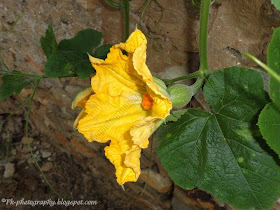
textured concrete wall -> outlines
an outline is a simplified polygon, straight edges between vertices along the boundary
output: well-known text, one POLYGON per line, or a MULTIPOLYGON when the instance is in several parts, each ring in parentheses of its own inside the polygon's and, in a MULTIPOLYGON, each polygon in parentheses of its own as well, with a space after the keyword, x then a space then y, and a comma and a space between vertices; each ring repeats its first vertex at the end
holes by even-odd
MULTIPOLYGON (((102 0, 0 0, 0 34, 4 33, 24 10, 24 15, 14 28, 0 43, 0 49, 3 57, 9 68, 19 70, 26 73, 41 74, 46 59, 40 47, 40 38, 44 33, 49 23, 53 21, 53 27, 58 41, 72 37, 79 31, 86 28, 92 28, 102 31, 104 35, 103 43, 115 44, 123 40, 123 16, 119 10, 111 8, 102 0)), ((32 133, 48 136, 48 142, 60 150, 75 157, 83 167, 87 167, 98 177, 106 176, 108 180, 108 188, 118 189, 115 179, 113 166, 105 158, 103 152, 104 145, 93 143, 88 143, 79 133, 72 131, 72 124, 79 111, 71 111, 71 103, 76 93, 90 85, 90 79, 84 80, 74 78, 65 79, 46 79, 42 81, 34 99, 34 104, 31 115, 32 133)), ((249 52, 261 59, 265 58, 267 45, 271 37, 273 27, 279 25, 279 15, 266 0, 218 0, 211 8, 209 31, 209 62, 212 70, 237 65, 254 65, 241 57, 240 53, 249 52)), ((161 14, 161 10, 155 3, 151 3, 144 15, 142 26, 145 32, 156 38, 148 39, 148 54, 147 63, 150 69, 154 74, 162 72, 168 67, 177 66, 186 66, 192 72, 198 65, 198 53, 199 11, 193 8, 190 0, 158 0, 163 8, 163 15, 161 21, 155 25, 161 14)), ((204 204, 197 202, 192 203, 192 199, 186 200, 186 193, 176 187, 173 194, 173 184, 162 167, 153 150, 152 170, 149 180, 150 187, 145 192, 145 198, 138 198, 143 204, 155 209, 169 208, 172 204, 175 209, 190 204, 202 207, 204 204)), ((138 183, 132 183, 126 184, 130 191, 124 192, 117 190, 113 193, 122 193, 129 196, 142 190, 143 182, 147 176, 147 169, 150 165, 150 152, 147 148, 143 153, 141 161, 143 172, 138 183)), ((18 103, 32 92, 29 86, 19 95, 0 102, 0 114, 7 114, 16 108, 18 103)), ((139 23, 139 9, 145 0, 132 0, 131 5, 131 32, 139 23)), ((207 204, 213 207, 213 203, 207 204)), ((23 112, 19 112, 21 117, 23 112)))

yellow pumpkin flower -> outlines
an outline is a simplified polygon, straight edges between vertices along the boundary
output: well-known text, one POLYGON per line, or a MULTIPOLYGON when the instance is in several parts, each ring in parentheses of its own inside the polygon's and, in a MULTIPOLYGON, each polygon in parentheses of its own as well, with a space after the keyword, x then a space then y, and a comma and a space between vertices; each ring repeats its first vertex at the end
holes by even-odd
POLYGON ((152 133, 167 116, 172 108, 172 104, 169 98, 160 91, 151 74, 146 64, 146 53, 147 41, 144 35, 140 30, 135 30, 125 43, 118 44, 112 47, 105 60, 95 58, 90 56, 90 60, 93 66, 96 70, 96 75, 91 79, 91 83, 93 94, 88 91, 86 97, 89 97, 85 103, 79 103, 83 110, 76 123, 79 132, 83 134, 88 141, 95 141, 103 143, 111 140, 110 145, 105 148, 105 155, 114 165, 116 169, 117 182, 121 185, 129 181, 137 181, 140 174, 140 157, 142 148, 147 148, 149 143, 148 139, 152 133), (122 52, 127 51, 128 56, 122 52))

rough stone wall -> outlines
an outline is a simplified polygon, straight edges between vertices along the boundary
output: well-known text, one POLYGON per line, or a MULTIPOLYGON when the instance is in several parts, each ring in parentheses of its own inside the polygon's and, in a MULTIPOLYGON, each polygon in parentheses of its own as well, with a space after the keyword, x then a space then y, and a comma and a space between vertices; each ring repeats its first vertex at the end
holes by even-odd
MULTIPOLYGON (((71 103, 76 93, 90 85, 90 79, 84 80, 74 78, 65 79, 43 79, 35 96, 31 116, 32 132, 36 135, 43 135, 47 137, 49 142, 58 149, 74 157, 83 167, 87 167, 98 177, 106 176, 108 180, 108 189, 112 189, 115 194, 124 194, 132 197, 143 190, 143 183, 147 177, 149 165, 153 165, 148 182, 149 186, 144 193, 145 197, 139 197, 138 200, 151 209, 168 209, 172 205, 175 210, 191 204, 203 208, 213 208, 218 204, 209 203, 205 206, 180 188, 175 187, 162 167, 155 153, 156 142, 154 142, 152 161, 149 149, 144 150, 141 159, 142 172, 139 182, 126 184, 128 189, 125 193, 120 189, 115 181, 114 168, 105 157, 103 151, 104 145, 96 143, 89 143, 79 134, 72 129, 73 122, 79 111, 71 109, 71 103)), ((104 35, 104 43, 118 43, 123 40, 123 14, 118 10, 110 7, 102 0, 0 0, 0 35, 7 31, 17 18, 24 11, 23 17, 14 28, 0 43, 0 49, 4 60, 10 69, 15 69, 26 73, 41 74, 46 59, 40 47, 40 38, 44 33, 49 23, 53 21, 53 27, 58 41, 72 37, 79 31, 86 28, 91 28, 102 31, 104 35)), ((273 27, 279 25, 279 13, 274 10, 268 0, 218 0, 211 8, 209 31, 209 61, 212 71, 235 65, 251 66, 255 65, 241 58, 240 52, 249 52, 264 60, 268 43, 271 37, 273 27)), ((147 63, 152 73, 156 74, 164 71, 167 67, 178 66, 186 66, 189 71, 194 71, 197 66, 198 53, 199 11, 193 8, 190 0, 158 0, 163 9, 163 15, 161 20, 155 27, 155 21, 159 19, 161 12, 160 8, 154 3, 149 6, 144 15, 142 26, 145 32, 157 39, 148 39, 148 53, 147 63)), ((18 103, 31 94, 31 87, 27 87, 21 94, 0 102, 0 114, 7 114, 16 109, 18 103)), ((145 0, 132 0, 131 5, 131 31, 137 24, 139 29, 139 9, 143 4, 145 0)))

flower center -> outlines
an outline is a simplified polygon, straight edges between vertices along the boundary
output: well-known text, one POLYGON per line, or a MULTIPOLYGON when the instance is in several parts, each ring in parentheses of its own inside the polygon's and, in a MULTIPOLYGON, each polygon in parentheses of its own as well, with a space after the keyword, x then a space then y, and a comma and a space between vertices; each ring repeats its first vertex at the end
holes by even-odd
POLYGON ((151 110, 153 104, 153 100, 148 93, 147 93, 143 95, 142 106, 145 110, 151 110))

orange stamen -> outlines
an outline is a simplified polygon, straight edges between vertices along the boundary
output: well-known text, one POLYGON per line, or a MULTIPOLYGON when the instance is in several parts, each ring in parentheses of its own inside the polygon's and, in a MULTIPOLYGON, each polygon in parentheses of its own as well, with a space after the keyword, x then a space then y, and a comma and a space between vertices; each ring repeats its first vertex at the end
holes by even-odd
POLYGON ((153 104, 153 100, 148 93, 147 93, 143 95, 142 106, 145 110, 151 110, 153 104))

